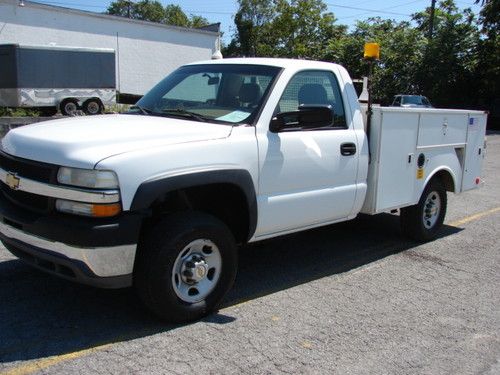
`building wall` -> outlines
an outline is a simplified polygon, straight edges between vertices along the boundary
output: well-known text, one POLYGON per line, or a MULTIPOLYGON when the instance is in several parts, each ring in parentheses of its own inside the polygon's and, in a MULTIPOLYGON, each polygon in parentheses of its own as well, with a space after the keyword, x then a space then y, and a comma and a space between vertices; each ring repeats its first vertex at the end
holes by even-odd
POLYGON ((215 49, 218 34, 214 32, 159 25, 153 23, 108 16, 32 3, 25 1, 25 6, 20 8, 18 0, 0 0, 0 44, 10 43, 98 48, 111 48, 116 50, 117 78, 117 90, 122 93, 142 95, 166 75, 181 65, 191 62, 210 59, 215 49))

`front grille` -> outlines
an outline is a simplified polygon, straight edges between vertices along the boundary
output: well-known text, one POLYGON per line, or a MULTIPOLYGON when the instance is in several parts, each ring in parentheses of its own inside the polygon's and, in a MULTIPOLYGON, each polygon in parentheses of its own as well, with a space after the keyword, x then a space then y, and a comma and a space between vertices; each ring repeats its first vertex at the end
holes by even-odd
MULTIPOLYGON (((57 172, 59 167, 55 165, 11 156, 3 152, 0 152, 0 167, 9 173, 14 173, 22 178, 26 178, 41 182, 53 184, 57 184, 57 172)), ((47 213, 51 211, 54 205, 54 199, 48 197, 12 189, 3 182, 0 185, 0 191, 9 201, 23 208, 40 213, 47 213)))
POLYGON ((57 176, 58 166, 51 164, 14 157, 3 152, 0 152, 0 167, 8 172, 16 173, 19 176, 38 181, 55 184, 57 181, 57 176))
POLYGON ((5 197, 13 203, 27 209, 41 213, 48 213, 51 209, 53 205, 53 199, 48 197, 25 192, 18 190, 14 190, 2 182, 0 182, 0 188, 5 197))

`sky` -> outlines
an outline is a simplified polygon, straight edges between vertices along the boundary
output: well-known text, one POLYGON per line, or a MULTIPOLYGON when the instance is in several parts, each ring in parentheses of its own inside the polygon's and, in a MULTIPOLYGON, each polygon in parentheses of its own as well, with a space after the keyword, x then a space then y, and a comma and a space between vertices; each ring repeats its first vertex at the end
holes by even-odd
MULTIPOLYGON (((328 10, 336 15, 339 24, 343 24, 353 27, 357 20, 362 20, 371 17, 379 16, 383 18, 390 18, 399 21, 410 20, 413 13, 420 11, 431 5, 431 0, 323 0, 328 6, 328 10)), ((223 42, 227 44, 230 40, 235 31, 234 16, 238 8, 237 0, 180 0, 176 1, 160 0, 163 5, 175 4, 180 6, 187 15, 199 15, 205 17, 209 22, 214 23, 220 22, 223 33, 223 42)), ((112 1, 108 0, 31 0, 41 3, 96 12, 104 12, 112 1)), ((479 13, 480 7, 474 4, 474 0, 455 0, 456 5, 461 9, 470 7, 475 13, 479 13)))

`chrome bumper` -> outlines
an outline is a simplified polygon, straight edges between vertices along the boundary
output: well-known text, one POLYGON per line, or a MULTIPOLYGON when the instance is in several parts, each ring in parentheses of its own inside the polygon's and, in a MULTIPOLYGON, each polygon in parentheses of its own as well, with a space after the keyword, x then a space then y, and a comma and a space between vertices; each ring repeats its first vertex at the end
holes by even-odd
POLYGON ((99 277, 112 277, 132 274, 134 264, 136 249, 136 244, 107 247, 84 248, 71 246, 58 242, 51 241, 47 239, 25 233, 7 224, 0 222, 0 234, 7 239, 16 240, 32 247, 32 248, 44 250, 53 255, 57 255, 68 260, 85 264, 92 273, 99 277))

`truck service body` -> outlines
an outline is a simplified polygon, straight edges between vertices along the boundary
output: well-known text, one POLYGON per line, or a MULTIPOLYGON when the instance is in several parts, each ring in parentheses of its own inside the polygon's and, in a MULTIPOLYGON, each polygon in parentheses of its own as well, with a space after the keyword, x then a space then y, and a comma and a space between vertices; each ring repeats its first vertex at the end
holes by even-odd
POLYGON ((347 70, 336 64, 299 60, 246 58, 202 62, 182 67, 151 90, 130 114, 58 120, 14 129, 2 139, 0 159, 0 238, 11 252, 37 267, 65 278, 92 285, 116 288, 134 285, 147 306, 160 316, 171 321, 194 320, 214 309, 232 284, 237 268, 236 243, 252 242, 355 218, 359 213, 374 214, 400 209, 403 232, 420 241, 434 239, 446 212, 446 191, 458 193, 478 187, 485 150, 486 113, 478 111, 374 107, 369 135, 367 135, 360 105, 347 70))

